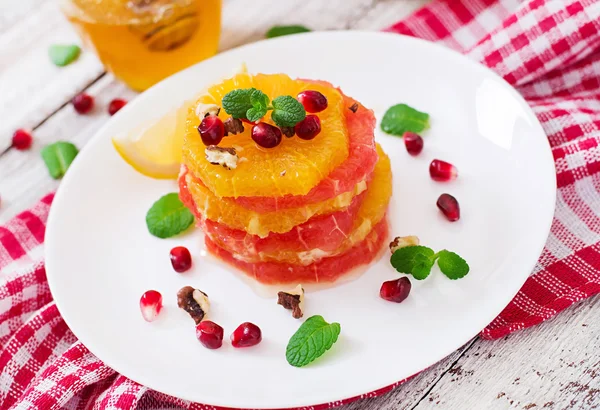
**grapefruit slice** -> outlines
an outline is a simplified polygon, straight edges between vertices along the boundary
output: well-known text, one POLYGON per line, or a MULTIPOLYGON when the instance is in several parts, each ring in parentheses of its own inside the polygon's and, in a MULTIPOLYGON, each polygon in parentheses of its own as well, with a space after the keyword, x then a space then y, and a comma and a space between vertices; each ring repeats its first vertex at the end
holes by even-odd
POLYGON ((348 237, 352 231, 355 219, 360 209, 361 204, 366 194, 364 193, 355 197, 350 206, 345 210, 335 212, 331 214, 317 216, 285 233, 279 234, 272 233, 264 238, 249 234, 243 231, 229 228, 226 226, 202 217, 198 218, 198 224, 209 238, 219 246, 233 254, 239 259, 249 262, 257 262, 271 260, 292 263, 305 264, 312 262, 314 258, 319 258, 330 253, 335 253, 348 237))
POLYGON ((310 265, 299 265, 271 262, 250 263, 238 260, 229 252, 219 247, 206 236, 205 240, 208 251, 220 259, 239 269, 249 276, 261 283, 270 285, 283 284, 287 285, 300 283, 304 284, 311 283, 325 283, 332 282, 349 273, 355 268, 370 263, 380 255, 388 236, 388 225, 385 216, 371 231, 364 240, 342 254, 322 259, 310 265))
MULTIPOLYGON (((247 123, 242 133, 224 138, 219 145, 223 147, 235 147, 241 159, 236 169, 229 170, 209 163, 205 157, 205 147, 198 135, 197 127, 200 122, 193 107, 188 113, 183 149, 183 161, 193 175, 201 180, 208 189, 217 197, 263 196, 305 195, 348 157, 348 135, 344 113, 345 108, 343 98, 339 91, 332 87, 299 80, 293 80, 285 74, 259 74, 254 76, 247 73, 240 73, 233 77, 209 88, 206 93, 198 98, 197 103, 222 105, 222 98, 230 91, 241 88, 256 88, 267 94, 271 100, 281 95, 290 95, 294 97, 303 90, 312 89, 322 93, 328 98, 328 108, 318 114, 321 122, 321 133, 312 140, 306 141, 299 138, 286 138, 279 146, 269 149, 259 147, 251 138, 251 127, 247 123)), ((229 117, 224 109, 219 115, 223 121, 229 117)), ((262 120, 272 124, 270 113, 262 120)))

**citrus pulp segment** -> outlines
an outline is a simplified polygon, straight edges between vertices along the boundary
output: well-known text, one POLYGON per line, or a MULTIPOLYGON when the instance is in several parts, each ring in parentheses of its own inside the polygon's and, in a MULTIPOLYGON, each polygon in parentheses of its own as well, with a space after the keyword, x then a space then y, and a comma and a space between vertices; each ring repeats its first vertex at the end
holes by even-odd
MULTIPOLYGON (((266 74, 251 75, 247 73, 239 73, 233 77, 209 88, 206 93, 198 98, 197 103, 222 105, 222 98, 232 90, 253 87, 267 94, 271 100, 282 95, 296 96, 300 91, 311 89, 322 93, 328 98, 328 108, 318 114, 321 122, 321 133, 312 140, 306 141, 299 138, 285 138, 278 147, 267 149, 259 147, 251 138, 251 126, 245 122, 243 132, 236 135, 229 135, 220 142, 218 146, 235 148, 240 159, 236 168, 230 170, 209 163, 205 157, 205 147, 198 134, 197 128, 200 122, 193 107, 188 112, 183 147, 183 162, 194 176, 200 179, 209 190, 217 197, 230 197, 251 196, 268 197, 290 195, 305 195, 348 157, 348 135, 344 113, 345 107, 343 98, 339 91, 331 86, 293 79, 283 74, 266 74)), ((224 122, 229 116, 222 108, 219 116, 224 122)), ((263 118, 264 122, 273 124, 269 113, 263 118)))

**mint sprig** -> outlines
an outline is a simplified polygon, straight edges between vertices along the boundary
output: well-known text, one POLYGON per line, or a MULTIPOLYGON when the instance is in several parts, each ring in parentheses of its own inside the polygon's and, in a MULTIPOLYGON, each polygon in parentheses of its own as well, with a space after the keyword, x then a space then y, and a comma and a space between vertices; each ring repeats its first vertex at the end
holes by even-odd
POLYGON ((291 338, 286 349, 286 358, 289 364, 296 367, 300 367, 305 366, 324 354, 336 342, 341 331, 341 327, 339 323, 327 323, 321 315, 316 315, 309 318, 305 321, 291 338))
POLYGON ((454 280, 462 278, 468 274, 470 269, 466 261, 455 253, 447 250, 443 250, 436 253, 430 248, 423 246, 409 246, 398 249, 392 254, 390 262, 395 269, 399 272, 408 274, 412 274, 415 279, 419 280, 423 280, 427 278, 431 272, 431 269, 436 261, 441 271, 450 279, 454 280))
POLYGON ((64 176, 64 175, 79 152, 77 148, 73 143, 60 141, 42 148, 41 155, 43 160, 49 172, 50 176, 54 179, 58 179, 64 176))
POLYGON ((280 96, 274 99, 270 104, 269 97, 263 92, 254 88, 232 90, 222 98, 222 104, 225 111, 234 118, 242 119, 246 119, 252 122, 258 121, 266 115, 269 110, 272 110, 271 117, 273 121, 279 128, 288 127, 293 127, 307 116, 303 105, 297 100, 290 96, 280 96))
POLYGON ((384 132, 394 135, 401 136, 406 132, 420 133, 429 127, 429 114, 421 112, 405 104, 398 104, 389 108, 384 115, 381 122, 381 127, 384 132))
POLYGON ((194 217, 187 207, 186 208, 179 198, 178 193, 170 193, 162 197, 154 203, 147 213, 146 218, 147 227, 150 233, 155 236, 161 238, 168 238, 176 235, 186 230, 194 221, 194 217))

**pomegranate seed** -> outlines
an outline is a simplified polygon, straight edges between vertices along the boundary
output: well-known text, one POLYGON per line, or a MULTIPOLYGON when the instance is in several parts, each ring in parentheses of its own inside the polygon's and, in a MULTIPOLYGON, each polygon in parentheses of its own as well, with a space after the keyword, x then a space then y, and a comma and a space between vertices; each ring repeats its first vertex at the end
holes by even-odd
POLYGON ((14 132, 12 139, 12 147, 18 150, 28 150, 32 146, 33 138, 30 132, 23 129, 19 129, 14 132))
POLYGON ((436 181, 442 181, 440 182, 449 181, 456 179, 458 175, 458 171, 455 166, 447 162, 440 160, 435 159, 431 162, 429 170, 431 178, 436 181))
POLYGON ((305 119, 298 123, 295 127, 295 131, 299 138, 306 140, 311 140, 317 136, 321 132, 321 125, 319 117, 315 115, 307 115, 305 119))
POLYGON ((94 98, 86 93, 82 93, 72 98, 72 103, 76 112, 80 114, 84 114, 88 113, 93 109, 94 105, 94 98))
POLYGON ((298 94, 297 98, 299 102, 303 105, 306 111, 310 113, 317 113, 322 111, 326 109, 328 105, 327 98, 321 93, 317 91, 312 90, 308 90, 302 92, 298 94))
POLYGON ((449 194, 445 193, 438 198, 437 203, 438 208, 439 208, 449 221, 455 222, 460 219, 460 209, 459 204, 455 197, 449 194))
POLYGON ((259 327, 249 322, 245 322, 240 325, 231 335, 230 339, 233 346, 237 348, 248 347, 253 346, 258 344, 262 339, 261 331, 259 327))
POLYGON ((422 151, 424 143, 422 137, 415 133, 410 132, 406 132, 403 137, 407 151, 410 155, 414 156, 418 155, 422 151))
POLYGON ((162 308, 162 295, 158 291, 150 290, 145 292, 142 296, 140 300, 140 307, 143 317, 148 323, 156 319, 162 308))
POLYGON ((217 349, 221 347, 223 338, 224 332, 223 328, 217 324, 211 321, 206 320, 199 323, 196 327, 196 335, 198 339, 206 348, 213 349, 217 349))
POLYGON ((264 148, 272 148, 277 146, 281 143, 282 137, 282 133, 280 129, 272 125, 262 122, 261 122, 253 126, 251 135, 253 140, 260 146, 264 148))
POLYGON ((380 297, 385 300, 393 302, 399 303, 405 300, 408 296, 410 292, 411 288, 411 284, 410 280, 406 277, 402 277, 396 280, 387 281, 382 284, 380 291, 380 297))
POLYGON ((224 124, 220 118, 212 115, 204 118, 198 127, 199 132, 203 143, 207 146, 214 145, 218 145, 221 141, 224 136, 225 132, 224 124))
POLYGON ((108 109, 108 113, 112 116, 115 114, 124 107, 127 103, 127 101, 123 99, 113 99, 109 104, 108 109))
POLYGON ((190 269, 192 264, 192 260, 190 252, 187 248, 182 246, 174 247, 170 252, 170 258, 173 269, 177 272, 181 273, 186 271, 190 269))

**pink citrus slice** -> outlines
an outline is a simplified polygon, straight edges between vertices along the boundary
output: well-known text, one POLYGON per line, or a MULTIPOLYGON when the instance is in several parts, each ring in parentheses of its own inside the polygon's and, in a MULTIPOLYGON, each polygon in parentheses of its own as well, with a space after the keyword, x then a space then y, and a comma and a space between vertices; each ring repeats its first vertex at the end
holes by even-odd
POLYGON ((291 284, 326 283, 333 282, 360 266, 371 263, 379 256, 388 236, 388 224, 385 217, 374 227, 364 240, 342 254, 332 257, 324 258, 310 265, 297 265, 284 263, 268 262, 250 263, 238 260, 229 252, 219 247, 207 237, 205 238, 207 249, 215 256, 239 269, 252 278, 261 283, 270 285, 281 284, 291 284))

